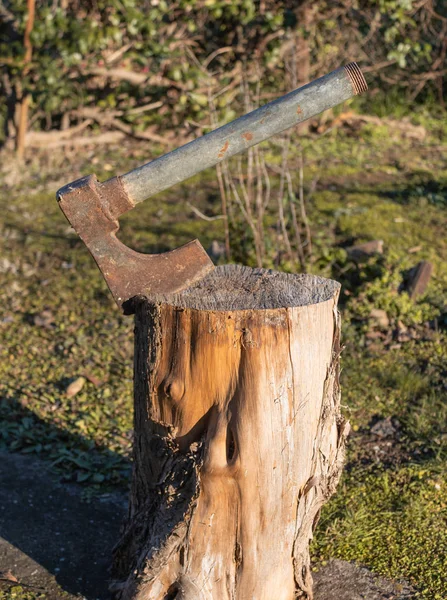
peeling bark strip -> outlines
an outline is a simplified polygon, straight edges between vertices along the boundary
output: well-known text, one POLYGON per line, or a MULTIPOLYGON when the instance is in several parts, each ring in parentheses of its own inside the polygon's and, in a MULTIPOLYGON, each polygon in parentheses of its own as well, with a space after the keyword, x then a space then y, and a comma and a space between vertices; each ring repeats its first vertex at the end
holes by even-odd
POLYGON ((218 267, 203 280, 179 295, 139 300, 135 309, 135 422, 134 469, 128 520, 114 554, 113 591, 120 600, 292 600, 297 597, 312 599, 312 580, 308 546, 322 506, 334 492, 342 469, 348 426, 340 415, 339 364, 339 320, 336 307, 340 284, 310 275, 293 275, 235 266, 218 267))

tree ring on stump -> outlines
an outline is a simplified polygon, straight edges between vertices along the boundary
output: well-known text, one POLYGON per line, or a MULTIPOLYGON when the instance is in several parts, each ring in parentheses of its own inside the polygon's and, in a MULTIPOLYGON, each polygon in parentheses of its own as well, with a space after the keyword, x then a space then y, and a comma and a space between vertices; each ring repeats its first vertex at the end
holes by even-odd
POLYGON ((340 284, 336 281, 309 274, 292 274, 259 268, 252 269, 248 267, 236 265, 225 265, 217 267, 195 284, 179 293, 164 295, 153 295, 145 300, 157 303, 165 303, 180 308, 189 308, 199 310, 210 310, 225 311, 288 308, 314 304, 331 299, 340 290, 340 284))

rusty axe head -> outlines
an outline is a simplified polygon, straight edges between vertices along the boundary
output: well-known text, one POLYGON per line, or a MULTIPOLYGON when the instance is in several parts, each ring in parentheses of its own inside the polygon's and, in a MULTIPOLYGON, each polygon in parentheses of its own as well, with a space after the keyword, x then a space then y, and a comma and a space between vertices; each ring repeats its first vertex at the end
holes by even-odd
POLYGON ((120 242, 116 237, 119 216, 147 198, 270 137, 320 113, 366 90, 368 85, 356 63, 350 63, 214 131, 120 177, 115 177, 103 183, 99 183, 94 175, 84 177, 60 189, 57 194, 60 207, 73 227, 88 247, 104 277, 118 305, 130 311, 128 302, 134 297, 140 295, 151 296, 178 292, 202 278, 214 267, 198 240, 193 241, 173 251, 156 255, 146 255, 135 252, 120 242))
POLYGON ((197 239, 172 251, 154 255, 138 253, 125 245, 117 239, 116 234, 119 228, 118 217, 135 206, 124 188, 119 177, 115 177, 103 183, 98 182, 96 176, 90 175, 81 178, 61 188, 57 194, 59 205, 69 222, 84 242, 98 265, 116 302, 126 312, 130 312, 128 301, 138 295, 165 294, 180 291, 203 277, 213 268, 213 263, 197 239))

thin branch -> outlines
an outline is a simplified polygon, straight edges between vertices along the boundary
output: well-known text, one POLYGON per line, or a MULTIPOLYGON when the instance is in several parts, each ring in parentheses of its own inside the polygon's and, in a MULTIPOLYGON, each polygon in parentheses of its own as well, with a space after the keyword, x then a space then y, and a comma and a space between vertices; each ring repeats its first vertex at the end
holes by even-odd
POLYGON ((228 215, 228 201, 227 192, 224 185, 222 168, 219 163, 216 167, 216 171, 221 199, 221 204, 222 208, 223 216, 225 220, 224 232, 225 238, 225 247, 226 259, 229 261, 231 258, 231 254, 230 237, 228 215))
POLYGON ((312 245, 310 228, 307 216, 304 199, 304 167, 303 154, 301 150, 300 155, 299 180, 300 180, 299 194, 301 217, 305 227, 306 235, 306 239, 308 256, 312 256, 312 245))
POLYGON ((271 195, 271 187, 270 180, 266 166, 264 155, 262 153, 261 158, 261 168, 263 173, 265 188, 265 194, 263 206, 263 211, 265 211, 269 204, 271 195))
POLYGON ((134 43, 135 42, 130 42, 117 50, 113 52, 107 57, 106 56, 105 61, 107 64, 111 64, 121 58, 127 51, 133 47, 134 43))
POLYGON ((227 47, 223 47, 219 48, 210 54, 204 61, 202 65, 202 67, 206 70, 211 62, 218 56, 224 53, 230 52, 234 51, 233 50, 232 46, 225 46, 227 47))
POLYGON ((121 131, 127 135, 136 138, 134 139, 150 140, 166 146, 170 146, 170 141, 163 137, 147 130, 140 132, 133 130, 132 126, 129 125, 116 118, 115 115, 120 113, 115 111, 105 112, 93 107, 85 107, 76 111, 73 114, 77 116, 81 116, 92 119, 100 125, 121 131))
POLYGON ((148 104, 133 108, 126 111, 124 112, 123 110, 122 114, 130 115, 139 114, 152 110, 154 110, 163 106, 163 102, 161 101, 155 101, 157 102, 148 103, 148 104))
POLYGON ((296 242, 298 256, 300 264, 305 273, 305 259, 303 249, 303 245, 302 241, 300 228, 298 222, 296 210, 294 202, 294 196, 291 175, 288 168, 286 171, 286 178, 288 186, 288 190, 290 202, 290 207, 292 215, 292 222, 294 230, 296 242))
POLYGON ((187 202, 187 206, 200 218, 208 222, 211 222, 222 219, 226 219, 225 215, 208 216, 203 213, 189 202, 187 202))
POLYGON ((278 211, 279 223, 284 243, 288 256, 289 260, 291 259, 293 254, 286 226, 284 212, 284 194, 285 172, 287 165, 287 158, 289 137, 287 135, 283 142, 283 148, 281 168, 279 187, 277 197, 278 211))
POLYGON ((117 80, 123 81, 127 81, 134 85, 141 85, 145 83, 148 78, 148 74, 141 73, 122 68, 113 68, 109 69, 100 67, 93 67, 83 74, 94 76, 101 76, 117 80))
MULTIPOLYGON (((30 98, 30 94, 25 92, 20 101, 20 113, 16 143, 17 155, 19 160, 23 160, 25 151, 25 138, 28 127, 28 117, 30 98)), ((34 26, 35 14, 35 0, 27 0, 28 17, 25 28, 23 45, 25 49, 24 62, 24 67, 21 76, 26 77, 29 72, 32 55, 32 44, 30 36, 34 26)))
MULTIPOLYGON (((222 213, 225 218, 224 225, 225 247, 225 253, 227 261, 229 261, 231 257, 230 232, 229 226, 228 201, 230 196, 224 182, 222 164, 216 164, 216 172, 221 200, 222 213)), ((211 86, 208 87, 208 102, 210 113, 211 126, 217 127, 217 113, 214 98, 211 92, 211 86)))

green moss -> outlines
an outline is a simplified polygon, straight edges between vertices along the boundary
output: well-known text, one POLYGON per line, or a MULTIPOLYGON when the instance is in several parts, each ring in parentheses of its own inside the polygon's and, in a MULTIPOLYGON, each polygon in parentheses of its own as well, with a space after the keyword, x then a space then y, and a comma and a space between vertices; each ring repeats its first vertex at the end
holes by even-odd
POLYGON ((419 341, 409 342, 402 347, 371 353, 358 347, 353 340, 348 339, 344 357, 342 378, 344 403, 349 409, 349 417, 355 431, 366 427, 373 417, 396 417, 403 427, 402 441, 405 445, 429 455, 441 458, 447 455, 447 437, 443 428, 447 420, 447 392, 445 388, 445 365, 447 361, 447 336, 441 335, 430 341, 423 342, 419 341))
POLYGON ((447 580, 445 576, 447 569, 447 496, 446 471, 436 463, 421 464, 386 471, 377 469, 370 472, 357 469, 344 476, 336 496, 323 511, 313 548, 314 557, 320 561, 335 557, 367 564, 378 573, 396 578, 406 578, 419 588, 421 598, 441 600, 447 597, 447 580))
POLYGON ((0 589, 0 600, 43 600, 47 597, 44 593, 19 585, 15 585, 5 589, 0 589))

